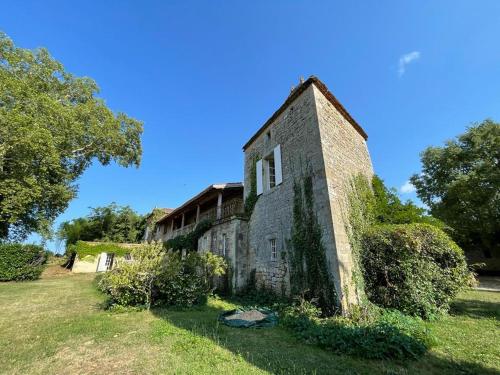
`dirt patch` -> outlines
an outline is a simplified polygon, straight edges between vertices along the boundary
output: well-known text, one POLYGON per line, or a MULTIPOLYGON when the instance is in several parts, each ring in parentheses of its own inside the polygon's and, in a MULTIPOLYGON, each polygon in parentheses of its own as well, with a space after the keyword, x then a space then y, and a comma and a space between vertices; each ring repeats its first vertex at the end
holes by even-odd
POLYGON ((41 276, 43 278, 48 278, 55 277, 66 276, 71 273, 71 271, 58 264, 51 264, 46 267, 41 276))

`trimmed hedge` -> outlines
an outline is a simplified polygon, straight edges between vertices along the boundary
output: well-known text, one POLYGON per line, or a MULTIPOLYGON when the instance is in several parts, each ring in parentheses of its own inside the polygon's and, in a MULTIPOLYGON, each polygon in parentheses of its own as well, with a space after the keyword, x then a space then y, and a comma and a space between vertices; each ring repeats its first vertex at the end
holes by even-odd
POLYGON ((96 256, 104 252, 107 253, 113 253, 117 256, 123 256, 127 253, 131 253, 133 248, 126 248, 114 243, 106 243, 92 244, 83 241, 79 241, 75 244, 69 244, 66 250, 67 254, 75 253, 82 259, 87 256, 96 256))
POLYGON ((46 253, 41 246, 20 244, 0 244, 0 281, 9 281, 34 280, 39 278, 44 268, 44 265, 46 261, 46 253))
POLYGON ((469 279, 469 273, 463 252, 442 230, 427 224, 406 224, 402 225, 387 225, 371 227, 364 235, 362 242, 361 262, 365 285, 365 291, 370 301, 380 306, 397 309, 407 314, 428 318, 448 310, 450 302, 462 288, 466 286, 469 279))

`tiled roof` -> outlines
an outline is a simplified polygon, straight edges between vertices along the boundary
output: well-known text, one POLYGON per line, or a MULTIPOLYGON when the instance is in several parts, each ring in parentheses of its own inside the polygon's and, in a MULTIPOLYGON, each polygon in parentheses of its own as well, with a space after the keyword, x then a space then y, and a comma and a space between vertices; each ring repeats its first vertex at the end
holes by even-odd
POLYGON ((313 83, 329 101, 357 131, 366 141, 368 136, 362 128, 352 117, 342 105, 328 89, 324 83, 315 76, 311 76, 292 91, 288 97, 282 105, 250 139, 243 147, 243 151, 260 135, 261 135, 272 122, 303 92, 313 83))
POLYGON ((213 191, 219 190, 234 189, 239 189, 243 190, 243 184, 240 182, 231 182, 229 183, 212 184, 195 196, 187 201, 179 207, 173 210, 167 214, 157 221, 157 225, 158 224, 165 220, 169 217, 177 214, 191 204, 202 198, 208 194, 213 191))

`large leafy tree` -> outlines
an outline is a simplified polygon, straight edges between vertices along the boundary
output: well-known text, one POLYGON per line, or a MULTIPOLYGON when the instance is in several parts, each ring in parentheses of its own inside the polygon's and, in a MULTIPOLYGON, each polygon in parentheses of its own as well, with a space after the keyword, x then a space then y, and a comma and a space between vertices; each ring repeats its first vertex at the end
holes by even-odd
POLYGON ((6 35, 0 33, 0 240, 11 239, 21 239, 31 232, 47 233, 51 223, 67 206, 70 200, 76 196, 77 190, 76 179, 96 160, 105 166, 113 161, 124 167, 140 164, 142 123, 129 117, 123 113, 114 114, 97 95, 100 91, 92 78, 76 77, 66 71, 61 63, 52 58, 46 49, 29 50, 16 47, 6 35))
POLYGON ((57 233, 58 239, 66 242, 66 244, 75 244, 78 240, 89 241, 101 241, 127 243, 132 243, 141 241, 144 235, 146 224, 146 217, 137 213, 128 206, 119 206, 112 202, 109 206, 91 208, 91 212, 88 216, 75 219, 71 221, 63 222, 60 226, 57 233))
POLYGON ((397 192, 394 188, 390 189, 386 187, 382 179, 375 175, 372 180, 372 188, 373 194, 371 216, 373 216, 374 222, 378 224, 400 224, 425 223, 433 225, 442 229, 444 225, 441 221, 427 214, 425 209, 417 206, 413 202, 409 200, 403 203, 397 194, 397 192))
POLYGON ((455 239, 466 251, 479 249, 483 251, 486 257, 490 257, 499 250, 500 240, 500 124, 488 119, 481 123, 471 127, 463 134, 459 135, 456 139, 448 141, 443 147, 429 147, 421 154, 422 170, 420 174, 412 176, 411 181, 416 187, 418 195, 423 202, 429 206, 432 215, 440 219, 453 229, 452 235, 455 239))

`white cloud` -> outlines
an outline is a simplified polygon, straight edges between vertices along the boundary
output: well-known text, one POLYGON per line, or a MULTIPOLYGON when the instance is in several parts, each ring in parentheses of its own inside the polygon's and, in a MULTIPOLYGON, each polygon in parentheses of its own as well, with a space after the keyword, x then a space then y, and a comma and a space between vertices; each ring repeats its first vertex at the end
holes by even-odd
POLYGON ((399 62, 398 73, 400 77, 405 73, 407 65, 419 59, 420 57, 420 52, 418 51, 415 51, 405 54, 400 57, 399 62))
POLYGON ((404 194, 408 194, 416 191, 416 190, 415 186, 409 181, 405 181, 407 182, 400 187, 400 192, 404 194))

